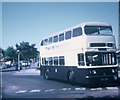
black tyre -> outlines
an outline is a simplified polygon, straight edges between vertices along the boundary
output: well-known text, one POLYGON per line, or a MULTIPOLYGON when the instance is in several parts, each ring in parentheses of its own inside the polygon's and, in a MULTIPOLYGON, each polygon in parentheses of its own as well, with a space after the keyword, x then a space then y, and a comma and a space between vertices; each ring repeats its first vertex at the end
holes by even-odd
POLYGON ((49 70, 47 69, 44 73, 44 78, 48 80, 49 78, 49 70))
POLYGON ((69 83, 73 83, 74 81, 74 72, 72 71, 71 70, 68 74, 68 81, 69 83))

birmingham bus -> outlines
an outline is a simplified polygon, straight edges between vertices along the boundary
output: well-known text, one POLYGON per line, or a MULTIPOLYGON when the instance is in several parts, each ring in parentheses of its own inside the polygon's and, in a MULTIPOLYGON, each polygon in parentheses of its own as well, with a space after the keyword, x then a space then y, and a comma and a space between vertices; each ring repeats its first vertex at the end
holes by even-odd
POLYGON ((42 40, 40 46, 40 52, 41 68, 40 66, 41 72, 41 76, 42 76, 46 79, 56 79, 70 82, 71 83, 78 83, 82 85, 94 86, 101 85, 109 86, 110 85, 115 85, 117 84, 118 74, 118 65, 116 57, 116 47, 115 38, 112 30, 112 26, 106 23, 102 22, 85 22, 70 28, 62 31, 49 36, 43 39, 42 40))

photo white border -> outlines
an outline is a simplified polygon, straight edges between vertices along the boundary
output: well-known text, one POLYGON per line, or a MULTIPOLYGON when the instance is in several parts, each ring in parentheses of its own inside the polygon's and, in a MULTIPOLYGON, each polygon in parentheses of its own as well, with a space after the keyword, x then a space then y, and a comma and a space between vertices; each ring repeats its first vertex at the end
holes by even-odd
POLYGON ((5 2, 119 2, 119 0, 0 0, 0 1, 5 2))

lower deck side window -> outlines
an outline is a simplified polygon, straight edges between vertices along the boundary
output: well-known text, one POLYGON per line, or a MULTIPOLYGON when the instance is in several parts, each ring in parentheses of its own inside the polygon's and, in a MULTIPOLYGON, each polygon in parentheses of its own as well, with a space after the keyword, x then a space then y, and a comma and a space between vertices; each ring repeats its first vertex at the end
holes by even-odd
POLYGON ((65 64, 64 60, 64 56, 60 56, 59 59, 59 65, 64 65, 65 64))
POLYGON ((45 65, 45 58, 42 58, 42 63, 41 61, 42 65, 45 65))
POLYGON ((58 57, 54 57, 54 65, 58 65, 58 57))
POLYGON ((53 61, 52 57, 49 57, 49 65, 53 66, 51 65, 53 65, 53 61))
POLYGON ((57 56, 59 57, 56 56, 54 57, 44 57, 40 60, 43 60, 41 61, 41 65, 50 66, 64 66, 65 65, 65 61, 64 56, 57 56))
POLYGON ((49 59, 47 58, 45 58, 45 65, 48 65, 49 61, 49 59))

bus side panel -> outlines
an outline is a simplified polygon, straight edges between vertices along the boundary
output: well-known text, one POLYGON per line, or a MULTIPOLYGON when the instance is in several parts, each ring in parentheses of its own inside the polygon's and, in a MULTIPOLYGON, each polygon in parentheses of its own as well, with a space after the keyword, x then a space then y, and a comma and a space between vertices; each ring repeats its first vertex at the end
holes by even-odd
POLYGON ((75 67, 71 66, 48 66, 50 67, 46 66, 45 68, 45 66, 41 68, 41 75, 44 76, 45 71, 48 70, 49 70, 49 78, 54 79, 65 81, 68 81, 68 76, 70 71, 73 71, 74 73, 73 83, 79 83, 81 85, 95 86, 99 85, 102 86, 107 85, 105 86, 112 85, 110 86, 114 85, 117 85, 117 80, 114 79, 114 76, 118 77, 118 75, 117 71, 114 73, 112 73, 112 69, 117 70, 117 66, 115 69, 114 67, 108 68, 96 68, 88 69, 78 68, 74 66, 75 67), (92 70, 96 70, 98 72, 95 74, 90 74, 91 69, 92 70))
POLYGON ((84 84, 88 84, 89 82, 85 77, 87 74, 88 76, 88 70, 80 68, 75 68, 77 69, 74 69, 75 74, 74 75, 74 82, 77 83, 84 84))
POLYGON ((54 79, 65 81, 67 80, 67 72, 69 69, 69 68, 62 66, 57 66, 53 67, 54 66, 50 67, 50 76, 53 80, 54 79))
POLYGON ((71 68, 72 67, 58 66, 41 66, 41 76, 45 77, 44 76, 46 70, 49 70, 49 78, 53 79, 64 80, 62 81, 67 81, 67 77, 68 73, 71 68))
POLYGON ((49 70, 49 78, 54 79, 56 79, 64 81, 68 81, 68 76, 70 71, 73 71, 74 73, 74 77, 73 82, 77 83, 81 83, 82 84, 88 83, 88 81, 85 77, 88 73, 88 71, 84 69, 80 69, 75 66, 52 66, 46 67, 48 66, 43 66, 41 69, 41 75, 44 76, 46 70, 49 70))

